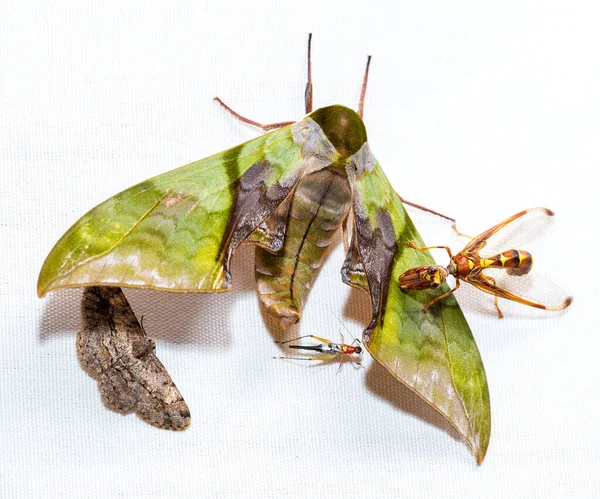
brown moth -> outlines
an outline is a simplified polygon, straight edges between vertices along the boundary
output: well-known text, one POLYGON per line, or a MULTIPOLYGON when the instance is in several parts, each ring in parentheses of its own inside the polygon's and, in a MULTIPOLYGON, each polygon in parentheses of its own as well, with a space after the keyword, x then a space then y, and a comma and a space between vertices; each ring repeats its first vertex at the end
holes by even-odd
POLYGON ((123 413, 136 412, 144 421, 161 428, 175 430, 185 430, 191 423, 190 411, 179 391, 166 370, 154 353, 155 342, 147 337, 143 328, 134 314, 121 289, 117 287, 96 286, 84 288, 82 303, 84 326, 77 334, 77 354, 82 365, 98 381, 102 399, 110 408, 123 413))

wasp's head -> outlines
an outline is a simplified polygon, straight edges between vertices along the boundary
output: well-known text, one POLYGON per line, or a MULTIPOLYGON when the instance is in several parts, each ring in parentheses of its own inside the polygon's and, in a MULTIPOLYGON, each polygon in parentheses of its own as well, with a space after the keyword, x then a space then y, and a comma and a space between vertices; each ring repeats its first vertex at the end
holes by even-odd
POLYGON ((448 275, 448 272, 446 268, 439 266, 424 266, 410 269, 399 276, 398 282, 401 289, 406 290, 421 290, 438 288, 446 279, 448 275))

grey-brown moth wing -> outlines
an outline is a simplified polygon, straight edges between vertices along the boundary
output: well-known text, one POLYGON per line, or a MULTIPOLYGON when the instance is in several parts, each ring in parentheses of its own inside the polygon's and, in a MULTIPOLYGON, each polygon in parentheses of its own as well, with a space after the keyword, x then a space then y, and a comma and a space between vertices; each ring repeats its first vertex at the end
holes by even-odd
POLYGON ((82 303, 84 326, 77 334, 77 352, 81 363, 92 376, 98 380, 102 398, 109 407, 123 413, 134 411, 144 420, 157 427, 174 430, 184 430, 191 424, 190 412, 179 391, 166 370, 154 353, 155 343, 147 337, 120 288, 104 286, 96 286, 84 288, 82 303))

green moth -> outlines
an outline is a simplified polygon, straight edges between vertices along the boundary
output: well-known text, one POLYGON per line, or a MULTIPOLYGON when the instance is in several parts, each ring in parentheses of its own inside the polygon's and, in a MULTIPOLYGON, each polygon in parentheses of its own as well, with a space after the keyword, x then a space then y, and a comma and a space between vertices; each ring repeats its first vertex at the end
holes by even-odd
POLYGON ((466 320, 453 296, 438 303, 426 314, 420 313, 424 303, 448 286, 419 295, 403 293, 395 284, 400 274, 411 268, 435 263, 428 253, 409 250, 407 240, 424 245, 393 187, 370 150, 362 114, 367 71, 358 113, 339 104, 312 110, 309 37, 309 80, 306 93, 306 116, 298 122, 262 126, 267 133, 241 145, 142 182, 110 198, 84 215, 63 235, 47 257, 38 280, 38 296, 62 288, 88 286, 118 286, 176 292, 222 292, 231 288, 230 262, 233 253, 240 244, 256 245, 256 280, 261 303, 283 328, 300 320, 302 308, 325 253, 338 230, 343 227, 349 248, 341 272, 342 282, 360 289, 370 297, 373 315, 363 334, 363 343, 372 356, 395 377, 446 418, 465 439, 480 463, 484 458, 490 437, 490 411, 488 387, 482 360, 466 320))

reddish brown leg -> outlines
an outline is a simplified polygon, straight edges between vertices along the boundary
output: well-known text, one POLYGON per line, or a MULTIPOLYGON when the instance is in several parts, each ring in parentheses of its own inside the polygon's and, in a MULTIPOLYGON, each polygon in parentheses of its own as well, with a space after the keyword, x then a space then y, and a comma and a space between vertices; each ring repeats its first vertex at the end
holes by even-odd
POLYGON ((405 199, 397 193, 397 194, 399 198, 402 202, 403 203, 418 209, 438 216, 453 222, 456 222, 455 219, 430 209, 409 201, 405 199))
MULTIPOLYGON (((264 125, 258 122, 249 119, 236 112, 228 106, 218 97, 213 98, 224 108, 237 119, 243 122, 261 129, 265 132, 295 123, 294 121, 281 122, 264 125)), ((311 45, 312 33, 309 33, 308 44, 308 54, 307 83, 305 91, 305 108, 307 114, 312 112, 312 94, 313 90, 312 82, 311 59, 311 45)))
POLYGON ((498 302, 498 298, 496 295, 494 298, 494 304, 497 310, 499 319, 501 319, 503 318, 503 314, 500 308, 499 307, 498 302))
POLYGON ((449 247, 445 246, 440 246, 420 247, 416 246, 415 244, 409 241, 407 244, 410 247, 417 250, 423 251, 431 249, 445 249, 448 253, 450 258, 454 257, 453 256, 451 251, 449 247))
POLYGON ((309 33, 308 44, 308 52, 307 75, 307 82, 305 90, 305 108, 306 114, 312 113, 312 108, 313 88, 312 83, 311 60, 311 45, 312 33, 309 33))
POLYGON ((454 292, 458 289, 460 285, 460 281, 456 279, 456 284, 454 288, 430 301, 422 310, 423 313, 426 313, 429 308, 435 303, 440 300, 446 297, 454 292))
MULTIPOLYGON (((480 274, 479 278, 491 285, 494 286, 496 285, 496 281, 493 277, 480 274)), ((494 304, 497 310, 498 314, 498 318, 501 319, 504 317, 502 312, 498 304, 498 296, 494 295, 494 304)))
POLYGON ((270 124, 264 125, 255 121, 249 119, 245 117, 234 111, 222 101, 219 97, 215 97, 214 99, 231 114, 236 118, 243 122, 259 128, 264 132, 283 127, 295 123, 294 121, 281 122, 270 124))
POLYGON ((473 237, 462 233, 458 231, 457 226, 456 228, 457 224, 455 222, 452 226, 452 228, 457 235, 461 237, 464 237, 469 239, 473 239, 473 237))

